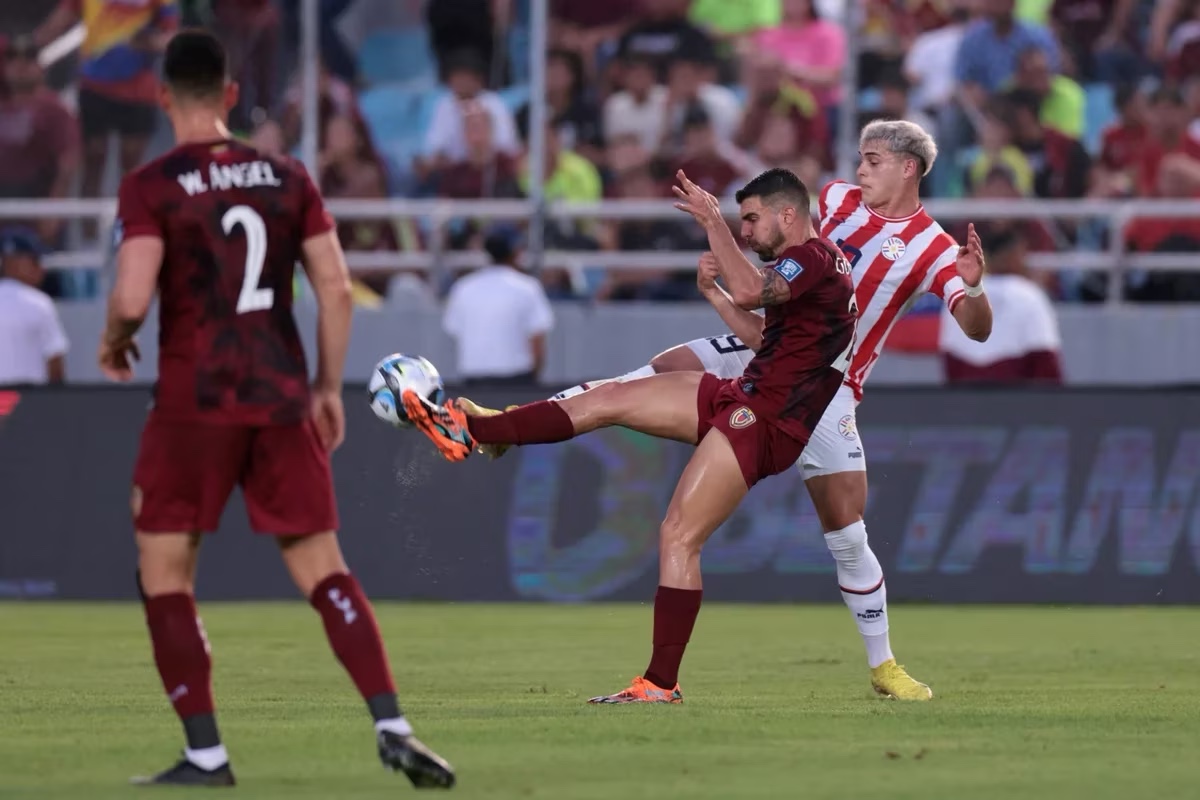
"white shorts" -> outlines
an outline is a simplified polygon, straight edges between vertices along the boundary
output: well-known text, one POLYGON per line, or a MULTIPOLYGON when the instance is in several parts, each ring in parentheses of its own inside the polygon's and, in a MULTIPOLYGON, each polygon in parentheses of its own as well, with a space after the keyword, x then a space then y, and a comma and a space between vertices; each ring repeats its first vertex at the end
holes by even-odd
MULTIPOLYGON (((865 454, 857 430, 855 410, 857 403, 850 386, 842 385, 830 403, 814 431, 797 464, 804 479, 843 472, 866 471, 865 454)), ((687 346, 696 354, 707 372, 723 379, 739 377, 754 356, 753 351, 733 334, 688 341, 687 346)))
POLYGON ((855 410, 857 403, 852 389, 844 383, 828 406, 797 463, 804 480, 819 476, 852 471, 866 471, 865 454, 857 430, 855 410))
POLYGON ((686 344, 696 354, 703 366, 705 372, 726 380, 741 376, 747 366, 756 354, 736 336, 732 334, 693 340, 686 344))

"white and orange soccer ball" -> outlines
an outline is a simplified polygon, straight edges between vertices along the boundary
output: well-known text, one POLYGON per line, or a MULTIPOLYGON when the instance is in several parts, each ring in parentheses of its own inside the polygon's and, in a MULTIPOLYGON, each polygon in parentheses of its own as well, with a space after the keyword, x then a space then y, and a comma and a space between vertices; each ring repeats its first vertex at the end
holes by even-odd
POLYGON ((368 393, 371 409, 377 418, 393 426, 402 428, 411 426, 404 409, 401 398, 404 391, 410 389, 433 403, 441 404, 445 398, 444 386, 438 370, 431 362, 422 357, 395 353, 384 358, 375 366, 368 384, 368 393))

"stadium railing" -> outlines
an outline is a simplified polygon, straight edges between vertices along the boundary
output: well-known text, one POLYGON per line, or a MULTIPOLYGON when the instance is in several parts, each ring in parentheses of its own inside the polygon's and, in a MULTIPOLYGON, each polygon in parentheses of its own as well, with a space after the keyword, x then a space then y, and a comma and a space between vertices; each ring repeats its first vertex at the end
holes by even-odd
MULTIPOLYGON (((1126 252, 1125 229, 1132 220, 1200 218, 1200 200, 933 200, 927 201, 926 208, 941 223, 1010 219, 1083 222, 1096 221, 1106 224, 1107 232, 1101 249, 1065 249, 1055 252, 1030 254, 1029 263, 1033 269, 1057 271, 1108 271, 1110 304, 1120 304, 1122 292, 1118 291, 1125 270, 1200 272, 1200 252, 1135 254, 1126 252)), ((467 218, 495 221, 527 221, 535 215, 534 203, 524 200, 329 200, 329 211, 340 220, 422 220, 430 234, 428 250, 416 252, 348 252, 349 267, 362 270, 453 269, 482 265, 483 254, 447 250, 443 233, 452 220, 467 218)), ((696 265, 700 252, 652 251, 548 250, 542 255, 542 268, 690 269, 696 265)), ((0 199, 0 220, 40 218, 99 220, 102 230, 110 229, 117 207, 114 199, 0 199)), ((545 212, 548 220, 636 220, 680 217, 670 201, 613 200, 594 203, 549 203, 545 212)), ((110 262, 110 250, 76 250, 51 254, 44 261, 48 268, 97 268, 110 262)), ((737 219, 737 205, 727 202, 723 208, 731 219, 737 219)))

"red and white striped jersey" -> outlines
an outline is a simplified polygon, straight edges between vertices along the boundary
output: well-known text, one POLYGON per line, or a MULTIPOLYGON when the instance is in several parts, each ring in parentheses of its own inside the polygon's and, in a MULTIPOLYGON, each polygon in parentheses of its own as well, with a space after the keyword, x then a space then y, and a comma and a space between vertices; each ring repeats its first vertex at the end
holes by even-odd
POLYGON ((886 218, 869 209, 862 199, 860 188, 842 181, 834 181, 825 186, 819 197, 820 233, 841 248, 852 266, 859 316, 855 349, 845 381, 861 401, 864 384, 895 322, 926 292, 938 295, 951 312, 964 295, 964 285, 955 268, 958 245, 923 208, 903 219, 886 218))

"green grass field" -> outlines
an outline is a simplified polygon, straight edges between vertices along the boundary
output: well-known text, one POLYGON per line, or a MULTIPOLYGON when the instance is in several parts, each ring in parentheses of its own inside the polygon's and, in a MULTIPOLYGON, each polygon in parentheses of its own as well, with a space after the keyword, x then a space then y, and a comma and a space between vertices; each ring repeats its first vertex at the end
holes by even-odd
MULTIPOLYGON (((404 703, 420 735, 458 767, 461 798, 577 800, 806 798, 1090 800, 1196 796, 1200 789, 1200 609, 961 608, 893 607, 893 640, 901 661, 936 690, 933 703, 909 706, 872 696, 857 634, 843 607, 705 606, 683 669, 683 706, 589 707, 585 697, 617 690, 644 667, 649 650, 650 606, 458 606, 381 604, 378 610, 404 703)), ((124 786, 128 776, 167 766, 181 747, 180 733, 155 674, 138 605, 0 604, 0 798, 125 798, 165 792, 124 786)), ((390 798, 414 792, 406 779, 385 772, 374 757, 370 718, 326 646, 318 618, 305 604, 209 604, 201 606, 215 656, 215 684, 222 727, 244 798, 390 798)))

